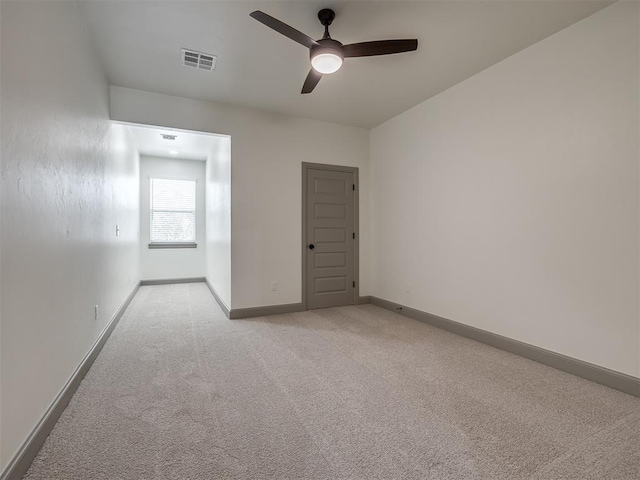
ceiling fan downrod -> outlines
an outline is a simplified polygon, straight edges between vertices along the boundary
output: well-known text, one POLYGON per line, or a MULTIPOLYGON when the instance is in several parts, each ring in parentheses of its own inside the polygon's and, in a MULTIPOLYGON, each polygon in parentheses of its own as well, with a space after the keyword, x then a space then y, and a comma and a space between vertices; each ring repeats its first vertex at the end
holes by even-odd
POLYGON ((335 18, 335 12, 331 9, 321 9, 318 13, 318 18, 322 24, 325 28, 323 39, 331 38, 330 36, 328 27, 330 26, 335 18))

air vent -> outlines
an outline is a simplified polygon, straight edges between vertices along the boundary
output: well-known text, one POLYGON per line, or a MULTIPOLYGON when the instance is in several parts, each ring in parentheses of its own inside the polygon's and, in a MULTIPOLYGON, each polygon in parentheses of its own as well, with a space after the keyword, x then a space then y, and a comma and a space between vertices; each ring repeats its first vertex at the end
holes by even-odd
POLYGON ((213 71, 215 68, 217 57, 213 55, 189 50, 185 49, 182 49, 182 59, 181 63, 185 66, 196 68, 208 71, 213 71))
POLYGON ((175 140, 177 137, 177 135, 161 134, 162 138, 165 140, 175 140))

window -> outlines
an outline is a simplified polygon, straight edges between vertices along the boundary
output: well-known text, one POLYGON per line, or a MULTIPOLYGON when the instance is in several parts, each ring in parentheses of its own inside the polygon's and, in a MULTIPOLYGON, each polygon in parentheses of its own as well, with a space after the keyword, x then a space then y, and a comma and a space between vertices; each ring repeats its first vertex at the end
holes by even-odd
POLYGON ((196 247, 196 180, 175 180, 150 178, 150 248, 167 247, 196 247))

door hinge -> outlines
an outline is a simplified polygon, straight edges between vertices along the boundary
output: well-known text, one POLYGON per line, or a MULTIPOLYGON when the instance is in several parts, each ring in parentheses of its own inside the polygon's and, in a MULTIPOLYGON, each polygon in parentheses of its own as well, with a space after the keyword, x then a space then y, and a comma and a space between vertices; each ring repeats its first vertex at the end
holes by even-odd
POLYGON ((356 284, 355 280, 354 282, 353 280, 353 286, 355 289, 356 284))
POLYGON ((355 231, 353 234, 353 237, 351 238, 355 239, 356 238, 355 235, 355 231))
POLYGON ((352 184, 352 190, 355 191, 355 184, 352 184))

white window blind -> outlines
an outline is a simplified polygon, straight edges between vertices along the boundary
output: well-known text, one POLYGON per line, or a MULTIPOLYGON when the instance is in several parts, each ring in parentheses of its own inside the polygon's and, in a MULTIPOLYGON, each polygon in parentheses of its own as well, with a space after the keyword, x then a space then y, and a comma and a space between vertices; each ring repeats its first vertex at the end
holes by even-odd
POLYGON ((191 243, 196 241, 196 181, 150 178, 150 185, 151 218, 150 239, 151 243, 191 243))

